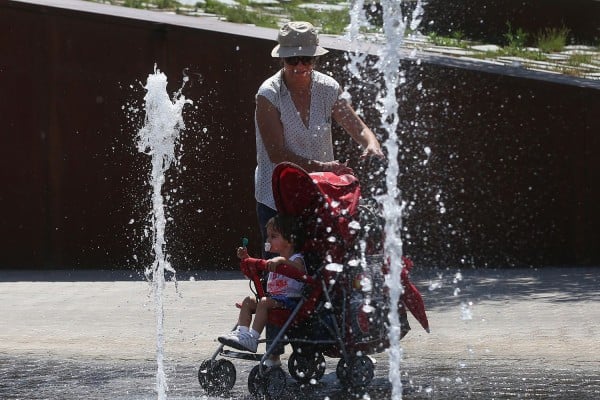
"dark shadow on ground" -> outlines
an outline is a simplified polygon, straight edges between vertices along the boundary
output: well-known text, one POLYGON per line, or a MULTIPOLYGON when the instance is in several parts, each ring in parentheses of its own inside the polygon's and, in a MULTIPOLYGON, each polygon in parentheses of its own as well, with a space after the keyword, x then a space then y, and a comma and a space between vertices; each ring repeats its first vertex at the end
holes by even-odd
POLYGON ((416 271, 412 273, 412 279, 423 295, 428 309, 442 309, 456 306, 467 301, 498 301, 532 299, 542 299, 549 302, 592 301, 600 301, 600 267, 546 267, 542 268, 480 269, 448 269, 441 271, 416 271))
MULTIPOLYGON (((520 300, 530 298, 543 299, 550 302, 588 301, 600 301, 600 267, 556 267, 530 268, 480 269, 446 269, 442 270, 420 269, 416 266, 410 277, 424 296, 427 309, 436 309, 453 308, 465 301, 493 301, 520 300)), ((142 270, 0 270, 0 282, 38 281, 57 282, 73 282, 142 281, 146 279, 142 270)), ((240 271, 196 270, 178 271, 176 277, 178 281, 198 280, 232 280, 245 279, 240 271)), ((167 279, 171 279, 168 272, 167 279)))

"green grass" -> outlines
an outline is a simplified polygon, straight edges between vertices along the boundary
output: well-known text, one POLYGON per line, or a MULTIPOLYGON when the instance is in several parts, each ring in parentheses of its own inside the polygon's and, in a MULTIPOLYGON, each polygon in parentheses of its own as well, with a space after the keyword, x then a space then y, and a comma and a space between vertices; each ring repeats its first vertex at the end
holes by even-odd
POLYGON ((475 53, 472 57, 482 59, 492 59, 505 56, 514 57, 518 57, 531 60, 540 61, 546 61, 547 57, 542 53, 538 51, 531 51, 522 49, 518 49, 507 47, 500 49, 496 51, 488 51, 479 53, 475 53))
POLYGON ((139 9, 144 8, 144 4, 145 2, 141 0, 125 0, 123 5, 126 7, 134 8, 138 8, 139 9))
MULTIPOLYGON (((175 0, 124 0, 123 6, 134 8, 140 8, 138 9, 148 8, 148 5, 152 5, 159 9, 171 9, 175 8, 180 4, 175 0)), ((111 0, 111 4, 113 3, 111 0)))
POLYGON ((568 60, 568 65, 574 66, 578 66, 581 64, 591 64, 593 61, 593 57, 591 54, 576 53, 572 54, 571 54, 568 60))
POLYGON ((519 57, 539 61, 544 61, 548 59, 541 51, 530 50, 508 46, 508 47, 503 48, 498 51, 498 56, 506 56, 519 57))
MULTIPOLYGON (((223 4, 215 0, 206 0, 202 3, 197 4, 207 12, 219 15, 231 22, 251 24, 258 26, 272 28, 279 28, 279 17, 272 12, 268 12, 259 6, 249 7, 249 0, 241 0, 239 5, 234 7, 223 4)), ((320 11, 312 9, 297 7, 304 2, 298 0, 294 0, 282 5, 283 9, 282 16, 285 15, 291 20, 300 20, 309 21, 319 28, 319 33, 332 34, 343 34, 350 22, 350 18, 348 10, 336 11, 320 11)), ((326 0, 326 2, 335 3, 335 0, 326 0)), ((140 1, 138 0, 128 0, 131 1, 140 1)))
POLYGON ((309 21, 314 25, 319 27, 319 33, 332 34, 343 34, 346 28, 350 23, 350 15, 348 10, 343 10, 339 11, 333 10, 325 10, 321 11, 309 8, 302 8, 289 4, 284 7, 286 14, 290 16, 290 20, 303 21, 309 21))
POLYGON ((428 40, 433 44, 438 46, 451 47, 468 48, 469 44, 464 38, 464 33, 457 31, 453 33, 452 37, 448 37, 440 36, 435 33, 428 34, 428 40))
POLYGON ((204 8, 206 12, 220 15, 226 18, 228 22, 251 24, 264 27, 274 28, 278 28, 278 20, 275 16, 259 11, 255 11, 248 9, 246 5, 242 4, 235 7, 231 7, 214 0, 206 0, 204 8))
POLYGON ((578 77, 582 75, 582 72, 574 66, 557 66, 554 70, 565 75, 573 76, 578 77))
POLYGON ((503 35, 505 39, 506 43, 505 48, 513 49, 516 51, 525 47, 527 39, 529 35, 521 28, 517 28, 517 30, 513 32, 510 22, 507 22, 508 32, 503 35))
POLYGON ((558 52, 563 50, 567 42, 567 40, 570 30, 564 26, 560 28, 547 28, 543 30, 537 34, 537 46, 541 51, 549 53, 550 52, 558 52))

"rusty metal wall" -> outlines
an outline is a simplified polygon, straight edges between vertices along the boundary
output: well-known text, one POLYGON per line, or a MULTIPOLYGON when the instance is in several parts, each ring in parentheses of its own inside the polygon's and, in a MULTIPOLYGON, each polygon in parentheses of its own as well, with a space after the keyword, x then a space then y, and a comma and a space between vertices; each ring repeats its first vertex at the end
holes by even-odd
POLYGON ((227 264, 242 235, 256 239, 252 182, 254 157, 253 93, 271 68, 256 53, 266 54, 270 44, 261 40, 129 19, 27 4, 4 2, 0 13, 2 60, 2 169, 4 178, 1 198, 2 212, 2 267, 122 267, 148 261, 151 239, 146 236, 150 206, 148 178, 150 157, 137 153, 135 136, 143 121, 143 86, 155 65, 169 77, 169 92, 174 93, 182 84, 182 71, 187 68, 190 79, 183 94, 195 102, 185 112, 187 129, 182 139, 182 158, 179 167, 169 173, 164 192, 170 195, 168 214, 174 219, 168 226, 169 252, 178 264, 209 266, 227 264), (128 109, 142 109, 136 114, 128 109))
MULTIPOLYGON (((136 152, 135 136, 143 121, 143 101, 145 80, 155 65, 168 76, 171 94, 181 87, 184 69, 190 78, 182 93, 195 104, 186 108, 180 165, 169 172, 164 193, 169 195, 168 252, 176 268, 237 268, 232 256, 242 236, 249 237, 255 254, 260 246, 256 227, 252 184, 255 161, 253 115, 253 96, 259 84, 279 67, 268 56, 274 41, 257 36, 235 34, 184 26, 10 1, 0 4, 0 132, 2 187, 0 194, 0 268, 137 268, 150 262, 148 156, 136 152)), ((405 173, 401 179, 404 198, 415 203, 407 212, 405 250, 419 262, 431 265, 522 265, 591 264, 600 262, 599 160, 600 91, 596 85, 577 85, 428 62, 405 62, 408 84, 398 90, 403 98, 401 133, 404 140, 402 163, 405 173), (425 157, 424 147, 431 147, 431 157, 425 157)), ((376 76, 354 84, 354 100, 370 126, 378 126, 375 104, 376 76)), ((341 66, 342 52, 334 51, 320 66, 343 82, 348 80, 341 66)), ((336 130, 341 157, 356 158, 357 150, 336 130)))

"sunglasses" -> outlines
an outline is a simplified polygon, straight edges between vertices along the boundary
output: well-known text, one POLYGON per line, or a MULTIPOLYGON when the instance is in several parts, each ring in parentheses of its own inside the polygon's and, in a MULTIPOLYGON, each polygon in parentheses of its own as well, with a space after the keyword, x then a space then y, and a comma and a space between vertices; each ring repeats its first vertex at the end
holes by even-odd
POLYGON ((293 56, 295 57, 290 57, 284 58, 284 62, 289 65, 293 66, 297 66, 300 62, 304 65, 308 66, 313 64, 315 60, 315 57, 309 56, 293 56))

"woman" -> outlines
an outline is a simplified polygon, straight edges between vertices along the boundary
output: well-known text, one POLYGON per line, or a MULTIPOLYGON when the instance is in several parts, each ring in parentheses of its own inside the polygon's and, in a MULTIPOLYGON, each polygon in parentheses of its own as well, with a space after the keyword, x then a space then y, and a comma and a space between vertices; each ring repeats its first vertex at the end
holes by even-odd
POLYGON ((257 166, 255 174, 255 195, 257 203, 257 211, 263 242, 266 237, 265 225, 268 220, 277 213, 272 191, 272 173, 277 164, 285 161, 295 163, 309 172, 318 171, 330 171, 338 174, 351 173, 352 169, 334 159, 331 129, 332 118, 358 143, 364 148, 363 156, 372 156, 383 157, 380 145, 374 134, 358 116, 349 103, 341 97, 342 92, 339 83, 329 76, 314 70, 316 57, 326 54, 327 50, 320 46, 315 28, 308 22, 292 21, 284 25, 280 30, 278 36, 278 43, 272 51, 271 56, 282 60, 283 68, 265 81, 260 87, 256 96, 255 124, 256 128, 257 166))
MULTIPOLYGON (((329 52, 319 45, 317 32, 311 23, 298 21, 286 23, 280 30, 277 39, 278 43, 271 52, 272 57, 281 59, 283 68, 266 80, 260 87, 256 96, 255 124, 256 128, 257 166, 255 173, 255 193, 259 225, 264 244, 267 237, 266 226, 268 221, 277 214, 272 191, 272 173, 277 164, 285 161, 295 163, 309 172, 318 171, 330 171, 338 174, 351 173, 352 169, 334 159, 331 129, 332 117, 364 149, 363 156, 383 157, 380 145, 374 134, 357 115, 348 102, 340 97, 342 93, 339 83, 332 78, 314 70, 316 58, 329 52)), ((280 364, 279 355, 283 353, 283 346, 277 346, 268 362, 268 366, 280 364)), ((268 324, 266 333, 268 346, 277 333, 278 328, 268 324)), ((262 258, 269 259, 276 255, 265 250, 262 258)))

